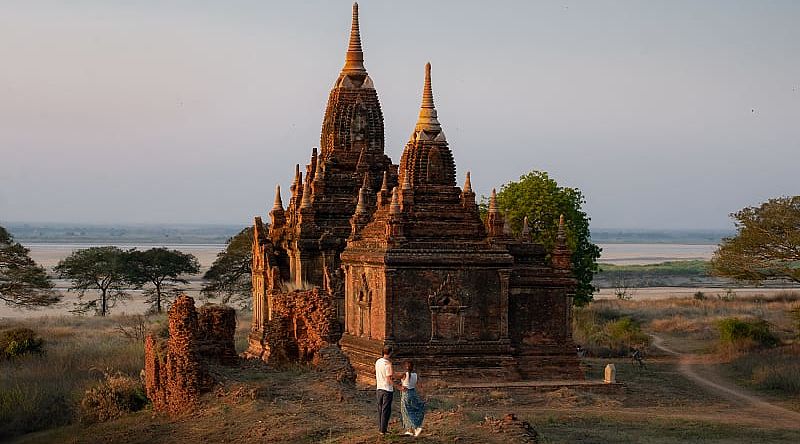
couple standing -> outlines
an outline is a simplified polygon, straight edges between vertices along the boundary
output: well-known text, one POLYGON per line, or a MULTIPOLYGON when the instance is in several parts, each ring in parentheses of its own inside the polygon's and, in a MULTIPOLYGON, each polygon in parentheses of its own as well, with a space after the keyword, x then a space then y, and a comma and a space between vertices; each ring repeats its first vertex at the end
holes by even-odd
POLYGON ((425 405, 417 395, 418 375, 414 371, 412 362, 407 360, 403 365, 405 371, 398 373, 394 372, 391 360, 392 351, 391 347, 383 347, 383 356, 376 361, 375 366, 376 376, 379 429, 382 435, 386 435, 390 416, 394 390, 395 380, 399 380, 398 388, 401 392, 401 406, 402 420, 406 435, 420 436, 422 425, 425 405))

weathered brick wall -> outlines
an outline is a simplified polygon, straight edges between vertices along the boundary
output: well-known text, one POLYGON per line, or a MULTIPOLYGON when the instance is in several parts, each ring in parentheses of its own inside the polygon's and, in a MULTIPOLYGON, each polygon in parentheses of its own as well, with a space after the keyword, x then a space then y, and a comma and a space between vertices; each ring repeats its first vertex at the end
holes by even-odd
POLYGON ((198 352, 203 359, 225 365, 231 365, 237 363, 238 357, 235 348, 234 336, 236 327, 236 311, 231 307, 215 304, 208 304, 198 308, 198 352))
POLYGON ((321 371, 331 375, 341 382, 354 382, 355 374, 348 360, 341 352, 337 344, 341 336, 341 327, 338 321, 335 298, 327 292, 317 288, 310 290, 300 290, 272 295, 272 319, 263 326, 263 338, 264 352, 260 357, 278 368, 293 362, 308 362, 321 371))
POLYGON ((199 317, 191 297, 184 295, 179 297, 169 310, 169 339, 163 340, 150 335, 145 340, 145 386, 148 398, 153 402, 154 410, 174 414, 191 410, 198 402, 201 394, 209 390, 213 381, 207 369, 207 362, 230 364, 237 360, 233 343, 233 336, 235 329, 235 313, 232 308, 219 306, 209 306, 201 308, 199 317))

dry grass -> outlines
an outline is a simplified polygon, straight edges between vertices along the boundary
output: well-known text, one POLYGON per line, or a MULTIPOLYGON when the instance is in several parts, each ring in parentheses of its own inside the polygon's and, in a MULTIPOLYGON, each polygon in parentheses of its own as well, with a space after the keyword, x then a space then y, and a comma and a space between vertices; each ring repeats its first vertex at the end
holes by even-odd
POLYGON ((702 300, 683 298, 652 300, 601 300, 593 302, 589 308, 605 317, 615 317, 628 316, 642 323, 646 330, 684 335, 702 339, 711 339, 717 337, 715 323, 721 319, 735 317, 746 319, 764 319, 772 325, 773 330, 783 339, 789 339, 797 334, 790 312, 800 302, 800 292, 791 292, 787 291, 770 296, 734 297, 729 300, 721 298, 709 298, 702 300))
POLYGON ((800 396, 800 344, 794 344, 789 346, 772 349, 752 351, 735 355, 727 367, 727 373, 746 385, 756 389, 762 390, 780 398, 788 398, 800 396))
POLYGON ((0 439, 70 423, 76 419, 80 400, 85 391, 103 379, 103 370, 113 370, 137 378, 143 366, 143 347, 141 342, 127 340, 114 331, 118 318, 114 317, 105 318, 65 316, 30 320, 16 320, 3 324, 2 328, 15 326, 32 328, 44 339, 44 354, 24 356, 17 359, 0 362, 0 439))

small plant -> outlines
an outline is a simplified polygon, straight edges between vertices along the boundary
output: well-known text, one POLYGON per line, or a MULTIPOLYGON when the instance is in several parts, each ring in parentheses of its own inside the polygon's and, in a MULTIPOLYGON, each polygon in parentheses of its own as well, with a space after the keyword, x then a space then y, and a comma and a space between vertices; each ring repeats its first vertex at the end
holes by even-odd
POLYGON ((36 332, 28 328, 14 328, 0 332, 0 359, 9 359, 32 353, 40 354, 43 353, 43 347, 44 343, 43 339, 39 338, 36 332))
POLYGON ((731 288, 727 288, 724 294, 720 295, 718 295, 718 299, 725 301, 731 301, 735 300, 736 296, 736 295, 735 291, 731 288))
POLYGON ((107 371, 104 374, 104 380, 101 384, 86 391, 80 404, 81 422, 88 424, 110 420, 130 412, 141 410, 147 403, 147 398, 141 383, 139 380, 124 375, 120 373, 113 374, 107 371))
POLYGON ((718 321, 716 324, 720 334, 720 340, 722 344, 732 345, 738 348, 742 347, 746 348, 753 345, 757 345, 767 347, 773 347, 779 345, 779 340, 771 330, 770 324, 766 321, 762 319, 752 320, 743 320, 736 318, 728 318, 718 321))
POLYGON ((705 301, 707 298, 704 292, 700 291, 698 291, 694 293, 693 298, 695 300, 701 301, 705 301))
POLYGON ((634 293, 634 288, 631 281, 627 279, 624 275, 618 274, 612 281, 614 295, 616 296, 618 300, 632 300, 634 293))
POLYGON ((134 316, 125 316, 121 317, 115 329, 121 336, 129 340, 143 342, 148 333, 148 322, 146 317, 141 315, 136 315, 134 316))

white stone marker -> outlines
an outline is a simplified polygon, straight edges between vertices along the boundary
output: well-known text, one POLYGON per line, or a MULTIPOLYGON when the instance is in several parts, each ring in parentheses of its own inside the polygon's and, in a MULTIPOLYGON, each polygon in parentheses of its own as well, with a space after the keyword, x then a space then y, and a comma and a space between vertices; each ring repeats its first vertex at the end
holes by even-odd
POLYGON ((616 383, 616 372, 615 365, 613 364, 607 364, 605 368, 604 375, 604 383, 608 384, 615 383, 616 383))

